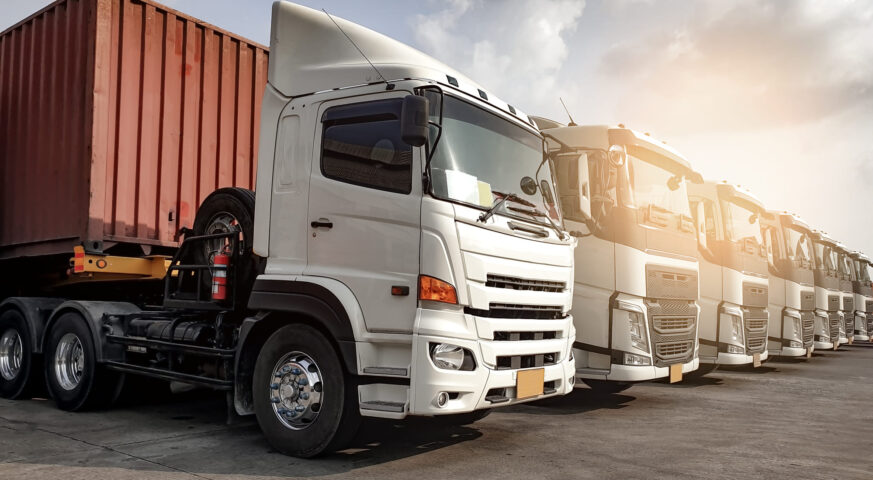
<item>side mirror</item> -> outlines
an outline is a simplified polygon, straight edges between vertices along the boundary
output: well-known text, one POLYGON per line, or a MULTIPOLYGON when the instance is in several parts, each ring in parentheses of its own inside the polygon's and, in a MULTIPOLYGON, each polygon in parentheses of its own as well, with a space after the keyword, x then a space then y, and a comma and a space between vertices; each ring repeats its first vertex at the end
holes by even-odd
POLYGON ((401 124, 401 137, 404 142, 412 146, 419 147, 427 144, 429 133, 428 122, 429 102, 425 97, 416 95, 407 95, 403 100, 400 122, 401 124))
POLYGON ((588 157, 587 153, 582 153, 577 159, 577 179, 578 183, 577 187, 578 191, 578 208, 580 212, 584 217, 589 219, 592 218, 591 205, 591 200, 589 176, 588 161, 588 157))

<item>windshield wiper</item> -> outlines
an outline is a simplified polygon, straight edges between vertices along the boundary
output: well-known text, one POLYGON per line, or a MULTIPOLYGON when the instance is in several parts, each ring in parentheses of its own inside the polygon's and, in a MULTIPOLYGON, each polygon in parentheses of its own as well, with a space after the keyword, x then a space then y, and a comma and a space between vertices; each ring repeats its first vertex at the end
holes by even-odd
POLYGON ((481 214, 478 218, 479 221, 483 223, 491 217, 500 206, 508 200, 512 199, 520 203, 522 202, 520 198, 514 193, 505 193, 494 191, 491 192, 498 195, 502 195, 502 197, 486 211, 481 214))
POLYGON ((540 210, 536 209, 531 210, 512 207, 507 207, 507 209, 532 216, 533 217, 541 218, 545 218, 550 227, 554 229, 558 237, 563 240, 565 238, 563 232, 553 221, 546 213, 540 210))

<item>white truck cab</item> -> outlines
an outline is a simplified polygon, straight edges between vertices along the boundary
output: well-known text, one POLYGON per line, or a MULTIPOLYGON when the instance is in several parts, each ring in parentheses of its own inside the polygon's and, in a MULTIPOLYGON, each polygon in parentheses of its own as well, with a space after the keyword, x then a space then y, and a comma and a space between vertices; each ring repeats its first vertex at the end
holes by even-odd
POLYGON ((757 367, 768 358, 767 342, 768 324, 768 294, 769 286, 767 261, 759 219, 766 211, 760 201, 747 190, 722 182, 707 181, 701 185, 689 184, 689 195, 698 235, 698 257, 701 271, 700 359, 703 368, 712 369, 716 365, 741 365, 752 364, 757 367))
POLYGON ((871 264, 870 258, 858 251, 853 251, 850 255, 853 269, 855 273, 855 280, 853 281, 854 303, 855 309, 853 321, 854 337, 856 341, 869 341, 873 332, 873 286, 871 282, 870 270, 871 264))
POLYGON ((263 102, 253 250, 267 261, 255 284, 253 297, 264 301, 249 307, 266 310, 280 299, 258 293, 293 295, 301 291, 318 291, 346 315, 344 335, 336 342, 359 380, 354 397, 362 415, 393 418, 464 413, 570 392, 575 375, 570 348, 575 334, 570 311, 575 240, 556 227, 562 220, 542 137, 529 117, 447 66, 397 41, 323 12, 285 2, 275 2, 273 8, 268 84, 263 102))
POLYGON ((645 134, 620 126, 567 126, 537 117, 537 122, 547 140, 557 165, 557 176, 566 229, 578 239, 573 306, 572 311, 577 333, 574 349, 577 379, 602 392, 618 392, 637 382, 670 376, 672 382, 697 369, 698 267, 695 255, 696 243, 689 209, 685 178, 700 178, 676 150, 645 134))
POLYGON ((813 249, 810 227, 798 216, 785 212, 769 211, 767 215, 760 218, 769 267, 768 309, 769 313, 768 342, 769 355, 789 357, 811 356, 814 349, 813 341, 815 306, 815 299, 813 265, 813 249))
POLYGON ((851 344, 854 340, 854 323, 855 309, 853 285, 856 280, 856 274, 849 251, 844 244, 837 242, 838 267, 839 286, 841 299, 840 313, 841 317, 840 328, 840 344, 851 344))
POLYGON ((841 313, 842 295, 840 289, 838 252, 835 241, 825 233, 815 230, 812 236, 815 254, 814 276, 815 286, 815 301, 816 305, 814 342, 816 349, 837 349, 839 345, 842 318, 841 313))

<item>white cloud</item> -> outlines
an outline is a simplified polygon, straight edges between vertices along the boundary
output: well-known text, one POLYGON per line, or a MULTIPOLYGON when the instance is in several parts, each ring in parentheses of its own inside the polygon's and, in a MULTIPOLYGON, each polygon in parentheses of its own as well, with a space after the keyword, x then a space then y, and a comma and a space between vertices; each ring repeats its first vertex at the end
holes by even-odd
POLYGON ((534 113, 546 99, 552 101, 560 73, 569 52, 566 37, 574 31, 584 8, 584 0, 510 0, 492 3, 475 0, 451 0, 445 7, 433 13, 414 16, 413 26, 417 47, 464 73, 502 98, 534 113))

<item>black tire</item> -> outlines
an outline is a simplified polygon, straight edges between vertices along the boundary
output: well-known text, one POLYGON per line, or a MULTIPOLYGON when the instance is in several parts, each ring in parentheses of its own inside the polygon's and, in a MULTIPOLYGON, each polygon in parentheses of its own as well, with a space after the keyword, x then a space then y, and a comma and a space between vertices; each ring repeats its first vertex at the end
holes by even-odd
POLYGON ((79 314, 74 312, 68 312, 61 315, 52 326, 46 343, 44 360, 46 384, 50 395, 61 410, 76 411, 108 407, 117 399, 123 386, 123 375, 103 368, 96 363, 96 353, 93 338, 85 319, 79 314), (68 338, 72 338, 74 343, 77 339, 81 354, 81 368, 77 370, 79 374, 77 381, 71 386, 69 381, 65 382, 58 374, 58 350, 62 340, 66 343, 68 338))
POLYGON ((0 397, 10 399, 22 399, 29 398, 36 391, 42 370, 39 364, 39 357, 33 353, 32 339, 24 317, 17 309, 11 309, 0 314, 0 397))
POLYGON ((437 416, 435 419, 439 425, 452 426, 460 426, 469 425, 481 420, 488 416, 492 411, 492 409, 481 409, 471 412, 437 416))
POLYGON ((598 380, 586 379, 582 381, 592 390, 595 395, 608 395, 620 393, 628 389, 632 386, 632 383, 598 380))
MULTIPOLYGON (((320 332, 310 326, 294 324, 284 327, 273 333, 263 346, 256 361, 252 387, 254 408, 259 425, 271 446, 284 454, 306 458, 344 448, 357 432, 361 420, 358 405, 356 383, 345 374, 334 347, 320 332), (274 370, 279 368, 280 361, 292 352, 300 353, 312 359, 316 365, 322 387, 318 391, 321 399, 317 416, 305 426, 296 430, 283 423, 273 405, 274 370)), ((316 385, 310 384, 314 390, 316 385)))
MULTIPOLYGON (((231 286, 237 309, 245 309, 250 291, 258 272, 259 263, 252 253, 253 241, 255 198, 254 191, 235 187, 218 189, 205 198, 196 214, 193 229, 196 236, 227 231, 227 227, 238 227, 241 231, 239 242, 239 260, 234 267, 235 277, 231 286), (230 223, 225 222, 226 219, 231 219, 230 223)), ((194 246, 194 264, 211 264, 216 251, 210 245, 205 244, 194 246)), ((207 292, 211 290, 211 276, 208 271, 202 277, 203 287, 207 292)))

